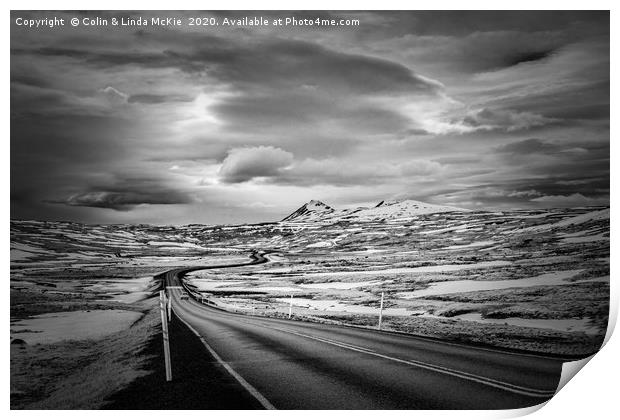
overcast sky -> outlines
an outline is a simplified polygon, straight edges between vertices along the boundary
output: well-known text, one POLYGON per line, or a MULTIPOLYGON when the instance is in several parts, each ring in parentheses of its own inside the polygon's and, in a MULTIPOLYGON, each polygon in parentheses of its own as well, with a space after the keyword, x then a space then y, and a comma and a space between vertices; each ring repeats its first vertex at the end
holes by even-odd
MULTIPOLYGON (((15 17, 80 16, 74 13, 11 13, 11 218, 19 219, 72 220, 93 223, 230 223, 278 220, 312 198, 337 207, 369 204, 385 199, 408 198, 475 209, 529 208, 609 204, 609 16, 607 12, 356 12, 281 12, 220 12, 212 16, 318 17, 339 16, 361 20, 357 27, 234 28, 190 27, 74 28, 70 26, 32 30, 15 25, 15 17)), ((120 17, 120 13, 89 13, 93 16, 120 17)), ((154 12, 131 13, 150 19, 154 12)), ((159 16, 183 14, 164 11, 159 16)))

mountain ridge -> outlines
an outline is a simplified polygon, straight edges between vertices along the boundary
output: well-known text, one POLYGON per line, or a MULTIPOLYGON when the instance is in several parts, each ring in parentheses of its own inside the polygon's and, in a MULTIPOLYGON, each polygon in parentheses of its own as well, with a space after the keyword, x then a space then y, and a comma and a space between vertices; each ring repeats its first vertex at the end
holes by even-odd
POLYGON ((467 212, 471 210, 451 206, 437 205, 409 199, 405 200, 382 200, 373 207, 360 207, 348 209, 336 209, 318 200, 313 199, 306 203, 283 219, 282 222, 325 222, 350 221, 367 221, 394 220, 411 218, 419 215, 428 214, 450 212, 467 212))

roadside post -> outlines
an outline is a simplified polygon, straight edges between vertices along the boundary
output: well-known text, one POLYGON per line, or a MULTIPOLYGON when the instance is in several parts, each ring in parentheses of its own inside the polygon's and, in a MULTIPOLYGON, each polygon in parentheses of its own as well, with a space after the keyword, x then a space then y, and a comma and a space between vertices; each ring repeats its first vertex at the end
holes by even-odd
POLYGON ((384 293, 382 290, 381 294, 380 309, 379 316, 378 329, 381 330, 382 322, 382 315, 384 303, 384 293))
POLYGON ((171 300, 169 296, 166 296, 167 308, 168 322, 171 322, 171 300))
POLYGON ((291 294, 290 304, 289 307, 289 311, 288 318, 290 319, 292 316, 293 297, 293 294, 291 294))
POLYGON ((164 348, 165 367, 166 373, 166 381, 172 381, 172 375, 170 359, 169 339, 168 328, 168 324, 166 316, 166 295, 164 290, 160 290, 160 309, 162 324, 162 332, 164 348))

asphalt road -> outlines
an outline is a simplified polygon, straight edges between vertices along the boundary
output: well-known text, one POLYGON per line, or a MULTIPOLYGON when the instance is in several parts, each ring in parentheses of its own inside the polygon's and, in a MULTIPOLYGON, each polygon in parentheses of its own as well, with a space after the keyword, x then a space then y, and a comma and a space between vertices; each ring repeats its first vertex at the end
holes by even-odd
POLYGON ((258 264, 268 261, 262 254, 255 254, 249 263, 172 270, 164 274, 164 282, 170 296, 175 314, 197 334, 207 349, 266 409, 499 409, 527 407, 541 403, 552 397, 559 381, 563 360, 557 358, 463 345, 401 334, 347 327, 259 317, 231 313, 204 305, 192 299, 182 301, 183 286, 179 278, 190 271, 258 264))

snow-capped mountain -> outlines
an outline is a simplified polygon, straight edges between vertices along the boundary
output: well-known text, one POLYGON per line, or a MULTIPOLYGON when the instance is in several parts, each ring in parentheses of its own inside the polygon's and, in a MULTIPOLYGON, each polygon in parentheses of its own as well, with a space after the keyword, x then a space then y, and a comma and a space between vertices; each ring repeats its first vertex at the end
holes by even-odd
POLYGON ((336 210, 320 201, 316 200, 312 200, 302 206, 291 214, 281 221, 311 221, 320 220, 328 215, 333 214, 336 210))
POLYGON ((358 211, 353 215, 360 221, 370 221, 384 219, 399 219, 410 218, 418 215, 449 212, 458 212, 469 211, 465 209, 450 206, 436 205, 413 200, 406 200, 398 201, 394 200, 392 201, 383 201, 374 207, 358 211))
POLYGON ((337 210, 319 201, 312 200, 282 220, 286 222, 325 222, 334 223, 340 221, 350 221, 359 222, 407 219, 420 215, 427 214, 450 212, 465 212, 470 210, 461 208, 431 204, 413 200, 391 201, 382 201, 373 207, 361 207, 350 209, 337 210))

